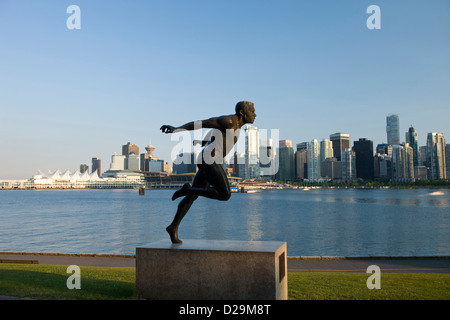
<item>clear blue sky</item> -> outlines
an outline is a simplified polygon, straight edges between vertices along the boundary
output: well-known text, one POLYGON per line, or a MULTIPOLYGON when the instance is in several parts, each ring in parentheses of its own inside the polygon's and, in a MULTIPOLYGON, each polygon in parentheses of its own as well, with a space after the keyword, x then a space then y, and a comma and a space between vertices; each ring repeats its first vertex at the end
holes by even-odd
POLYGON ((139 145, 142 152, 150 139, 156 148, 155 155, 169 161, 171 149, 176 143, 158 130, 162 124, 180 125, 186 122, 234 112, 234 104, 241 100, 254 101, 257 115, 255 125, 262 129, 280 129, 280 139, 291 139, 294 144, 315 139, 321 140, 336 132, 350 133, 352 141, 364 138, 372 139, 375 145, 386 141, 386 114, 399 113, 402 139, 411 124, 418 130, 420 144, 424 145, 427 132, 441 131, 450 141, 450 2, 446 0, 420 1, 372 1, 228 0, 115 1, 48 0, 42 1, 0 0, 0 179, 29 178, 38 170, 77 170, 82 162, 91 166, 91 157, 101 157, 103 171, 109 167, 112 153, 121 153, 121 146, 129 141, 139 145), (381 8, 381 30, 370 30, 366 27, 367 7, 374 4, 381 8), (81 30, 68 30, 66 8, 73 3, 81 8, 81 30))

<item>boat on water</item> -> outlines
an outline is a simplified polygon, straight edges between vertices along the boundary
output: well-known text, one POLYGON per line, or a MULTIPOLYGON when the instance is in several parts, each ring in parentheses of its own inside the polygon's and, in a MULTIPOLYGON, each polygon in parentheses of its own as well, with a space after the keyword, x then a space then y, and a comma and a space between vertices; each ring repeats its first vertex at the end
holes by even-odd
POLYGON ((434 191, 436 192, 432 192, 427 195, 435 196, 439 196, 444 195, 444 192, 440 191, 434 191))
POLYGON ((233 193, 247 193, 247 192, 244 188, 230 187, 230 191, 233 193))
POLYGON ((230 190, 233 193, 254 193, 261 192, 261 189, 246 189, 242 187, 241 188, 235 187, 231 187, 230 190))

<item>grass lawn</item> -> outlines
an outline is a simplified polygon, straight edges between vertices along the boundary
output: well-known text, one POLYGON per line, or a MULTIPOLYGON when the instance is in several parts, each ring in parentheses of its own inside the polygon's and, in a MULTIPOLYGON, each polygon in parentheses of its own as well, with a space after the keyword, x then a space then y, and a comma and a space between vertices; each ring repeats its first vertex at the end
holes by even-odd
POLYGON ((31 264, 0 264, 0 295, 18 297, 26 297, 34 299, 57 299, 66 300, 64 299, 98 300, 135 299, 135 268, 88 267, 80 267, 81 271, 81 289, 68 289, 66 283, 72 273, 66 273, 68 266, 31 264))
POLYGON ((309 272, 307 273, 289 273, 288 278, 289 300, 446 300, 450 299, 450 274, 416 273, 381 273, 381 289, 368 289, 366 283, 370 274, 364 273, 322 272, 309 272))
MULTIPOLYGON (((67 280, 72 274, 66 273, 67 266, 31 264, 0 264, 0 296, 26 297, 34 299, 57 300, 119 300, 136 299, 135 286, 135 268, 87 267, 81 267, 81 289, 68 289, 66 285, 67 280)), ((370 275, 365 273, 353 273, 331 272, 327 273, 315 272, 295 273, 288 273, 288 291, 290 300, 450 300, 450 274, 435 274, 425 273, 421 274, 387 273, 381 274, 381 289, 375 289, 369 290, 365 284, 370 275)))

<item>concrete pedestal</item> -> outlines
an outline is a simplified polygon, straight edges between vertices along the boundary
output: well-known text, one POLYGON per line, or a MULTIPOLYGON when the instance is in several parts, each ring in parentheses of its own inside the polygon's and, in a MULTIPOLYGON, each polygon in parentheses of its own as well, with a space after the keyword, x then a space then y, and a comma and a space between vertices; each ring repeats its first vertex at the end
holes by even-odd
POLYGON ((145 299, 178 300, 193 300, 197 299, 206 300, 262 300, 287 299, 287 251, 286 242, 247 241, 191 240, 183 240, 183 244, 172 244, 168 239, 152 243, 147 246, 136 248, 136 289, 139 297, 145 299))

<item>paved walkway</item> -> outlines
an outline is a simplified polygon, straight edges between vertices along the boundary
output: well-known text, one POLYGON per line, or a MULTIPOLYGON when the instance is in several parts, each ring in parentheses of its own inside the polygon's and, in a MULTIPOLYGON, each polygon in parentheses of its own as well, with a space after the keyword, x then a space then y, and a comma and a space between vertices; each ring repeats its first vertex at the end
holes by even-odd
MULTIPOLYGON (((450 273, 450 257, 407 257, 391 258, 387 257, 381 258, 372 257, 362 258, 305 257, 288 259, 288 271, 293 272, 366 272, 369 265, 377 265, 384 272, 435 273, 450 273)), ((135 267, 135 258, 131 255, 107 255, 99 254, 95 255, 85 254, 60 254, 38 253, 16 253, 0 252, 0 263, 9 263, 13 262, 66 265, 91 266, 118 267, 135 267)))
POLYGON ((119 267, 135 267, 135 261, 134 256, 128 255, 124 255, 82 254, 61 254, 39 253, 16 253, 0 252, 0 263, 33 263, 46 264, 67 265, 90 266, 119 267))
POLYGON ((298 260, 292 259, 288 259, 288 271, 295 272, 367 272, 367 268, 372 265, 377 265, 382 273, 450 273, 450 257, 439 257, 433 258, 429 257, 399 258, 384 258, 369 257, 365 258, 323 258, 319 259, 311 258, 306 258, 298 260))

